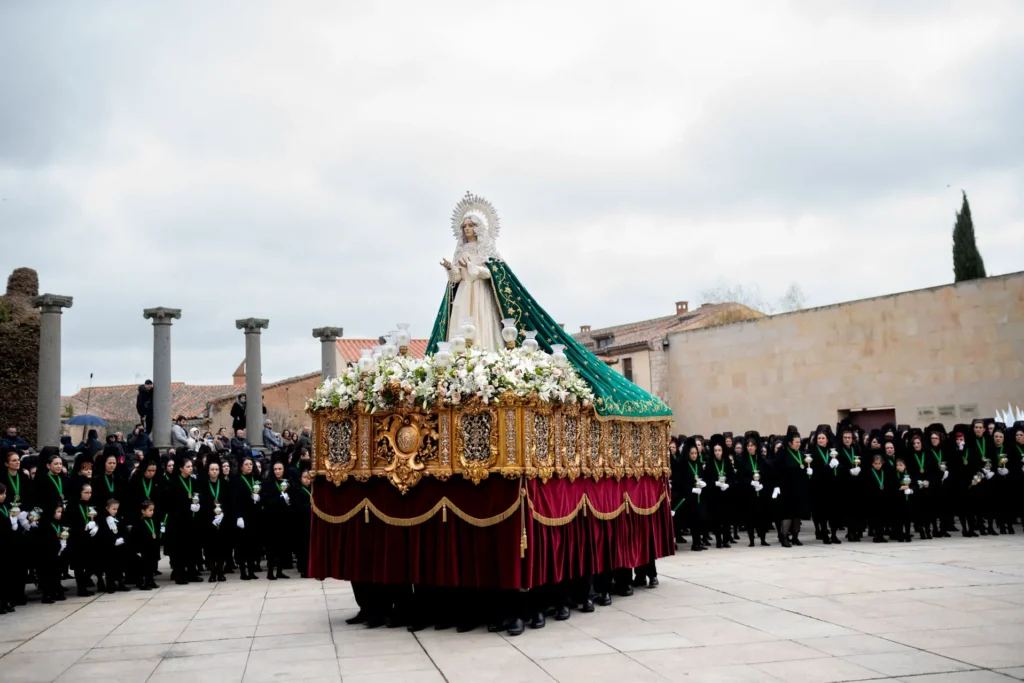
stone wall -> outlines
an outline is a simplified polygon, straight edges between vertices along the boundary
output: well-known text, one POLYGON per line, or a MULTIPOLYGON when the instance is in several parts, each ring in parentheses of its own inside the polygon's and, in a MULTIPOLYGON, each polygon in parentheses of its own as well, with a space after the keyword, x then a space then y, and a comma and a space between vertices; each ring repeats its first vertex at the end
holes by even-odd
MULTIPOLYGON (((315 374, 265 385, 263 390, 267 411, 267 418, 274 422, 273 429, 279 433, 285 429, 299 430, 304 426, 311 425, 311 420, 305 413, 305 402, 314 396, 316 388, 322 380, 319 371, 315 374)), ((215 433, 219 428, 224 427, 231 431, 232 421, 230 411, 234 401, 233 397, 214 403, 209 429, 215 433)), ((245 393, 242 387, 239 393, 245 393)))
POLYGON ((641 348, 636 350, 615 354, 614 357, 618 362, 610 366, 613 369, 620 374, 624 373, 624 362, 627 358, 632 360, 632 382, 646 391, 651 392, 651 379, 650 356, 648 349, 641 348))
POLYGON ((27 268, 18 268, 8 277, 6 295, 0 297, 0 430, 6 431, 7 426, 16 426, 22 436, 35 446, 37 435, 38 373, 40 333, 40 318, 38 309, 32 308, 31 299, 39 294, 38 275, 34 270, 27 268))
POLYGON ((670 398, 677 432, 708 434, 725 430, 757 429, 763 433, 779 433, 792 423, 804 431, 820 423, 835 424, 841 411, 892 406, 899 422, 920 426, 937 420, 948 426, 976 415, 988 416, 1009 402, 1024 405, 1024 272, 1007 275, 863 300, 671 335, 669 351, 670 398))

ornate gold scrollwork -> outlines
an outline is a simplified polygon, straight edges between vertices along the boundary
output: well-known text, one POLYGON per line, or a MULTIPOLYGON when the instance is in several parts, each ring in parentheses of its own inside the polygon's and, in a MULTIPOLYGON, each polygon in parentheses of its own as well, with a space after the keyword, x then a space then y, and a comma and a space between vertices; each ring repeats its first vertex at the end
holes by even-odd
POLYGON ((455 418, 455 449, 463 476, 477 484, 488 477, 490 468, 496 465, 498 454, 498 419, 496 410, 486 405, 481 404, 468 406, 457 412, 455 418))
POLYGON ((536 474, 544 483, 554 474, 557 455, 554 446, 553 411, 549 405, 539 405, 530 413, 531 417, 527 428, 532 437, 531 441, 532 459, 536 470, 536 474))
POLYGON ((380 474, 385 477, 404 494, 422 478, 426 466, 425 461, 436 458, 438 434, 436 430, 436 418, 430 414, 403 410, 398 413, 376 419, 374 423, 376 436, 374 458, 386 464, 380 474))

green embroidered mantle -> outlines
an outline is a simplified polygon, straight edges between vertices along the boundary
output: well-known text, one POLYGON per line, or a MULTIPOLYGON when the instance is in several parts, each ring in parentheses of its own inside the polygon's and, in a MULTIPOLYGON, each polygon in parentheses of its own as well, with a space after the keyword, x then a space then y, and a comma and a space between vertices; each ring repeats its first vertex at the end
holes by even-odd
MULTIPOLYGON (((672 413, 665 403, 626 379, 608 366, 561 328, 528 293, 504 261, 490 260, 486 264, 491 274, 491 280, 501 317, 514 319, 522 341, 524 330, 536 330, 538 344, 549 353, 553 344, 564 344, 567 356, 577 372, 591 387, 595 395, 595 408, 599 416, 632 419, 669 419, 672 413)), ((437 342, 447 340, 454 287, 449 283, 435 321, 427 349, 428 355, 437 352, 437 342)))

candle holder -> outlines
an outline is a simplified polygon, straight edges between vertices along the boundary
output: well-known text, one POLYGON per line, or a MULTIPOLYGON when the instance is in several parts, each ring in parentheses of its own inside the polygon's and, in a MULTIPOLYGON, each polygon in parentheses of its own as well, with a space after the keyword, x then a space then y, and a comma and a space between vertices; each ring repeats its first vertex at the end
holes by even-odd
POLYGON ((93 521, 97 515, 97 510, 93 507, 89 507, 86 513, 89 521, 93 521))
POLYGON ((470 317, 463 318, 460 330, 466 342, 467 347, 471 347, 476 340, 477 330, 474 319, 470 317))
POLYGON ((522 348, 529 353, 534 353, 538 351, 539 347, 539 343, 536 341, 537 331, 526 331, 524 334, 524 339, 522 343, 522 348))
POLYGON ((223 511, 222 508, 219 503, 215 504, 213 512, 214 512, 214 516, 220 515, 223 511))
POLYGON ((563 368, 568 364, 568 359, 565 353, 564 354, 565 345, 559 344, 554 344, 551 346, 552 350, 552 362, 556 367, 563 368))
POLYGON ((435 366, 442 369, 449 367, 452 361, 451 342, 438 342, 437 347, 437 351, 434 356, 435 366))
POLYGON ((262 487, 259 481, 254 481, 252 488, 252 495, 258 495, 262 492, 262 487))
POLYGON ((280 489, 282 493, 288 492, 287 491, 289 487, 289 482, 286 480, 281 480, 280 485, 280 489))
POLYGON ((362 349, 360 352, 360 357, 357 362, 357 368, 362 375, 368 375, 372 371, 375 361, 372 355, 373 351, 370 349, 362 349))
POLYGON ((507 349, 514 349, 516 340, 518 337, 518 331, 515 326, 515 319, 502 319, 502 326, 501 335, 507 349))
POLYGON ((67 527, 62 527, 60 532, 59 537, 61 541, 67 541, 70 535, 67 527))
POLYGON ((18 504, 14 504, 10 509, 10 515, 13 517, 17 517, 21 512, 20 506, 18 504))
POLYGON ((456 355, 464 355, 466 352, 468 344, 464 336, 458 335, 452 338, 452 347, 456 355))
POLYGON ((409 347, 411 340, 411 336, 408 323, 397 323, 396 326, 398 330, 395 337, 399 354, 403 356, 408 355, 409 347))
POLYGON ((200 498, 198 493, 194 493, 192 497, 192 503, 195 504, 199 504, 200 502, 200 498))
POLYGON ((753 475, 753 479, 755 482, 759 482, 761 478, 759 473, 758 471, 754 471, 753 475))

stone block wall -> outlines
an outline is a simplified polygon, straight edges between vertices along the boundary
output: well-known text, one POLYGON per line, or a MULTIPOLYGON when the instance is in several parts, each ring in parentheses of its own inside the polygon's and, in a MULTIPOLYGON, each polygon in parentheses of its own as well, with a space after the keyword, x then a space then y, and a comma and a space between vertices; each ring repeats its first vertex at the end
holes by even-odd
POLYGON ((894 407, 898 422, 921 425, 920 417, 935 415, 948 426, 969 417, 973 410, 984 417, 1009 403, 1024 405, 1024 272, 869 299, 669 335, 669 396, 675 415, 675 431, 686 433, 752 429, 774 434, 793 424, 804 430, 819 423, 835 423, 840 410, 894 407))
POLYGON ((31 306, 31 299, 39 294, 38 276, 35 270, 27 268, 18 268, 8 277, 6 295, 0 297, 0 430, 6 431, 7 426, 16 426, 22 436, 35 446, 37 433, 38 371, 40 333, 40 322, 39 311, 31 306))

